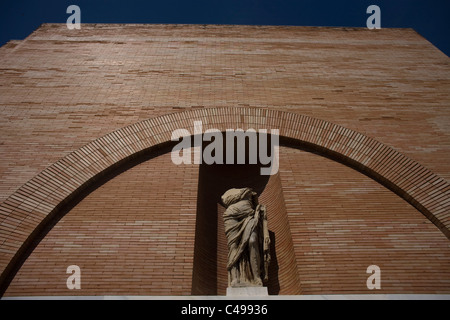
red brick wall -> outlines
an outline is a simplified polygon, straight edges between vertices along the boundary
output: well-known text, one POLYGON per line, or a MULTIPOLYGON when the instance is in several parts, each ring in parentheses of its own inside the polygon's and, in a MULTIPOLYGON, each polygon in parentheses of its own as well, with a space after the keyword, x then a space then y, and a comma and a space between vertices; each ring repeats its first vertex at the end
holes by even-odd
MULTIPOLYGON (((44 25, 24 41, 16 41, 0 49, 0 155, 0 209, 1 263, 2 269, 23 240, 58 202, 58 197, 77 184, 60 185, 50 192, 36 187, 51 180, 47 172, 21 190, 21 186, 60 159, 70 161, 86 156, 85 161, 97 161, 73 180, 80 180, 115 162, 108 149, 109 138, 121 145, 123 131, 85 149, 89 154, 74 151, 106 134, 142 120, 180 111, 216 107, 253 107, 292 112, 285 117, 286 135, 298 133, 290 126, 293 113, 325 120, 361 133, 397 150, 444 179, 414 190, 413 194, 429 195, 429 188, 446 184, 450 176, 449 139, 450 70, 447 57, 412 30, 386 29, 374 32, 363 29, 230 26, 206 26, 84 25, 81 31, 70 32, 63 25, 44 25), (26 196, 31 189, 37 197, 47 192, 42 201, 26 196)), ((82 294, 191 294, 193 286, 195 222, 198 198, 196 191, 199 169, 173 167, 167 154, 121 174, 92 193, 58 222, 30 256, 11 284, 7 295, 82 294), (131 263, 144 268, 146 276, 139 278, 125 262, 131 261, 149 248, 137 236, 141 230, 146 235, 160 230, 166 237, 187 238, 179 243, 154 238, 155 243, 164 243, 167 255, 182 252, 190 257, 182 261, 175 257, 169 265, 131 263), (65 268, 73 263, 66 253, 87 259, 83 271, 83 292, 67 292, 65 268), (118 230, 115 219, 130 232, 130 242, 114 238, 119 247, 101 248, 102 241, 118 230), (156 221, 161 215, 149 216, 150 202, 159 210, 172 212, 168 220, 134 226, 126 221, 156 221), (171 218, 185 220, 190 231, 174 231, 171 218), (115 285, 111 281, 113 269, 130 281, 115 285), (182 186, 159 171, 169 173, 188 184, 182 186), (77 238, 78 228, 87 228, 86 237, 77 238), (183 285, 169 287, 182 273, 183 285), (147 166, 155 166, 155 170, 137 171, 147 166), (192 269, 181 272, 177 263, 192 269), (102 218, 110 213, 117 215, 108 220, 102 218), (179 207, 180 198, 189 205, 179 207), (137 244, 136 251, 124 249, 137 244), (83 247, 71 245, 82 240, 83 247), (164 199, 176 197, 175 203, 164 199)), ((292 235, 292 251, 288 235, 285 241, 277 241, 277 257, 282 267, 297 265, 299 282, 302 293, 365 292, 366 266, 378 263, 382 269, 384 292, 445 292, 449 286, 448 242, 438 229, 399 197, 360 173, 324 158, 283 148, 280 176, 288 221, 278 214, 279 232, 292 235)), ((240 115, 235 122, 280 125, 281 120, 240 115)), ((444 188, 443 200, 433 203, 432 208, 448 221, 445 203, 449 190, 444 188)), ((280 279, 280 293, 293 293, 295 287, 285 274, 280 279)), ((164 130, 172 124, 159 119, 150 128, 140 124, 145 132, 164 130)), ((396 178, 390 168, 401 164, 390 159, 377 165, 396 178)), ((59 172, 63 166, 49 168, 58 178, 70 176, 71 172, 59 172)), ((235 123, 221 114, 222 126, 230 129, 235 123)), ((280 198, 272 187, 267 202, 280 198)), ((162 137, 151 133, 151 144, 162 137)), ((223 293, 223 283, 220 279, 216 289, 223 293)), ((218 225, 216 243, 221 244, 218 225)), ((153 258, 162 258, 158 249, 153 258)), ((182 119, 190 126, 193 119, 182 119)), ((216 119, 208 114, 210 124, 216 119)), ((217 265, 223 262, 218 254, 217 265)))
POLYGON ((269 295, 284 295, 303 294, 298 272, 298 267, 294 249, 293 240, 286 207, 282 183, 280 177, 279 173, 270 178, 266 187, 260 198, 260 202, 266 205, 268 212, 268 223, 271 240, 271 263, 269 266, 269 272, 268 289, 269 295))
POLYGON ((450 244, 447 238, 425 217, 409 204, 390 191, 364 175, 343 165, 320 156, 294 149, 283 148, 280 173, 294 245, 300 281, 303 294, 406 293, 450 293, 450 244), (367 277, 366 270, 369 265, 378 265, 381 269, 381 290, 369 291, 366 284, 367 277))
POLYGON ((0 148, 0 201, 4 200, 21 186, 48 166, 87 143, 121 127, 154 117, 183 110, 207 107, 266 107, 298 113, 332 122, 372 137, 409 156, 445 179, 450 179, 450 161, 447 147, 450 136, 448 123, 450 87, 448 57, 411 29, 382 29, 375 32, 365 29, 288 27, 135 25, 83 25, 82 30, 67 30, 66 24, 44 24, 25 40, 0 48, 0 127, 3 133, 0 148))
POLYGON ((48 233, 37 246, 16 276, 6 292, 6 296, 51 295, 190 295, 191 288, 198 172, 198 166, 177 167, 171 162, 169 153, 138 165, 106 183, 90 194, 62 218, 48 233), (81 290, 68 290, 66 286, 66 270, 69 265, 78 265, 81 269, 81 290))

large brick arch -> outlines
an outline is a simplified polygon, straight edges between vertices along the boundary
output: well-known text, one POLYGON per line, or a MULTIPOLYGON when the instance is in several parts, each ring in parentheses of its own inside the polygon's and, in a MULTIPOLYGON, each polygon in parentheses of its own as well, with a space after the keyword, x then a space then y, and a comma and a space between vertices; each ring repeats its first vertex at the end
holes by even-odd
POLYGON ((280 129, 280 144, 310 150, 351 166, 378 181, 405 199, 420 211, 438 227, 450 239, 450 184, 421 165, 388 146, 359 133, 329 122, 298 114, 259 108, 206 108, 166 115, 136 123, 113 132, 94 141, 73 152, 44 170, 25 184, 0 205, 0 295, 5 291, 11 277, 31 244, 40 231, 76 194, 81 192, 97 181, 106 172, 151 150, 157 149, 171 140, 172 132, 177 129, 186 129, 193 133, 193 122, 202 120, 204 130, 215 128, 224 131, 228 129, 280 129))

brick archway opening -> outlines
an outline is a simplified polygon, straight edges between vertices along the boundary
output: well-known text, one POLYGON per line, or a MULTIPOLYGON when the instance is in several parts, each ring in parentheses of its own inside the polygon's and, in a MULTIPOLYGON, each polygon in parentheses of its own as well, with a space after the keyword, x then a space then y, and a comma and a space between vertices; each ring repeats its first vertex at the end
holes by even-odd
MULTIPOLYGON (((224 229, 223 214, 226 210, 220 202, 220 198, 228 189, 250 187, 258 194, 259 201, 267 207, 269 231, 271 239, 271 262, 269 268, 269 279, 266 284, 270 295, 287 294, 293 295, 301 293, 301 289, 295 255, 279 172, 273 175, 261 175, 261 168, 267 167, 258 161, 258 164, 215 164, 209 165, 204 163, 199 166, 198 188, 194 254, 191 295, 225 295, 228 284, 228 275, 226 270, 228 249, 224 229)), ((249 155, 247 144, 246 149, 246 155, 249 155)), ((227 153, 224 146, 223 154, 227 153)))

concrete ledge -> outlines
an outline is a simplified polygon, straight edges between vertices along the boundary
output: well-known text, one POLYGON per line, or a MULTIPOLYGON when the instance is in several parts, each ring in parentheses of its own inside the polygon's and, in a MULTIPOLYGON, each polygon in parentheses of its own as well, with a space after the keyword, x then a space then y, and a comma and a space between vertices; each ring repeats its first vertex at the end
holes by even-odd
POLYGON ((231 298, 238 297, 247 297, 251 298, 256 297, 267 297, 268 295, 268 291, 267 287, 228 287, 227 290, 226 296, 231 298))

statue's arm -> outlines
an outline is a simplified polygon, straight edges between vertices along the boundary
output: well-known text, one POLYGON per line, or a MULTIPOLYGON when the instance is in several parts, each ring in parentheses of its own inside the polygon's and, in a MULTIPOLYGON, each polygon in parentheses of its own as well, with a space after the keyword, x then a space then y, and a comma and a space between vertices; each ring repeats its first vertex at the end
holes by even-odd
POLYGON ((261 208, 262 218, 263 241, 263 245, 264 265, 264 281, 268 281, 268 270, 271 258, 270 253, 270 236, 268 227, 267 212, 266 208, 262 204, 261 208))

